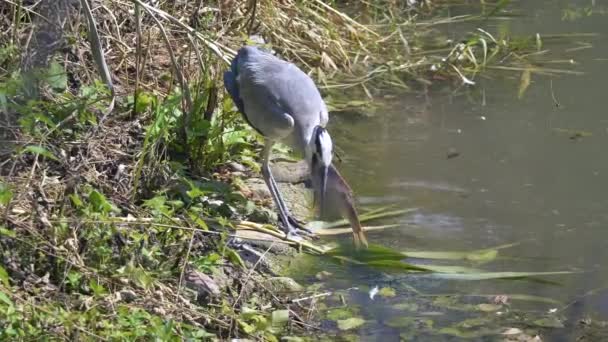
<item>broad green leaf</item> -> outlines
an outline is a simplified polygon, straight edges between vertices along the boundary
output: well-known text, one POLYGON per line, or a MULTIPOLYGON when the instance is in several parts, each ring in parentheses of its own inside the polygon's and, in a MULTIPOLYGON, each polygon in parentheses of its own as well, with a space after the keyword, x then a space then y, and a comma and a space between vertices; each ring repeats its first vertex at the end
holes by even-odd
POLYGON ((338 329, 343 330, 341 331, 349 330, 357 328, 361 326, 365 323, 365 320, 359 317, 353 317, 346 319, 337 321, 338 329))
POLYGON ((8 186, 3 183, 0 183, 0 205, 8 205, 8 204, 11 200, 13 196, 13 193, 8 186))
POLYGON ((14 306, 13 302, 11 300, 5 293, 0 291, 0 302, 4 302, 6 304, 11 307, 14 306))
POLYGON ((397 261, 405 259, 407 257, 402 253, 397 251, 377 244, 370 244, 367 249, 358 250, 351 244, 343 244, 326 252, 325 254, 331 256, 339 256, 352 258, 353 260, 364 263, 371 261, 386 261, 390 260, 397 261))
POLYGON ((12 230, 10 230, 2 226, 0 226, 0 235, 11 237, 13 238, 16 237, 16 232, 12 230))
POLYGON ((441 273, 483 273, 484 271, 480 269, 463 266, 441 265, 433 265, 426 264, 422 265, 419 265, 431 271, 441 273))
POLYGON ((407 316, 395 316, 388 318, 384 323, 386 326, 394 328, 414 328, 416 321, 415 317, 407 316))
POLYGON ((539 319, 533 321, 533 324, 540 327, 549 328, 564 328, 564 326, 563 322, 556 317, 554 316, 550 316, 552 317, 547 317, 539 319))
POLYGON ((77 194, 71 194, 69 195, 70 201, 71 201, 73 206, 77 208, 82 208, 84 205, 79 195, 77 194))
POLYGON ((96 279, 90 279, 89 282, 89 286, 93 292, 96 297, 100 297, 106 294, 107 292, 105 288, 100 284, 98 283, 96 279))
POLYGON ((563 275, 576 273, 575 272, 565 271, 557 271, 555 272, 493 272, 473 273, 469 274, 467 273, 459 274, 437 273, 430 274, 429 276, 435 278, 458 280, 467 280, 471 281, 482 280, 507 279, 524 279, 542 276, 563 275))
POLYGON ((350 306, 346 307, 341 307, 333 308, 329 309, 327 313, 326 314, 326 318, 334 321, 343 320, 348 318, 352 318, 355 314, 357 314, 359 310, 358 307, 354 306, 350 306))
POLYGON ((374 268, 383 269, 387 271, 394 270, 414 271, 423 272, 431 272, 431 270, 426 268, 423 266, 418 266, 395 260, 382 260, 378 261, 370 261, 363 264, 374 268))
POLYGON ((379 290, 378 294, 379 296, 387 298, 394 297, 396 296, 396 292, 393 288, 389 287, 384 287, 379 290))
POLYGON ((45 148, 41 146, 37 145, 27 145, 21 152, 21 154, 29 152, 29 153, 38 154, 44 157, 57 161, 59 160, 54 154, 45 148))
POLYGON ((9 288, 10 286, 9 280, 9 276, 6 270, 1 266, 0 267, 0 281, 5 287, 9 288))
POLYGON ((135 100, 135 112, 137 113, 141 113, 143 112, 153 103, 154 97, 149 94, 145 92, 137 92, 137 96, 135 100))
POLYGON ((188 213, 189 218, 201 229, 206 231, 210 230, 209 229, 205 221, 201 218, 199 213, 190 211, 188 213))
POLYGON ((475 339, 490 335, 498 334, 500 332, 496 331, 487 329, 481 329, 469 330, 461 329, 454 327, 447 327, 439 330, 438 332, 441 334, 449 335, 465 339, 475 339))
POLYGON ((487 312, 492 312, 500 310, 502 307, 501 305, 488 303, 480 303, 482 304, 478 304, 477 307, 480 311, 487 312))
POLYGON ((276 328, 278 328, 286 326, 289 320, 289 310, 276 310, 272 312, 271 317, 272 326, 276 328))
POLYGON ((415 312, 419 310, 418 304, 414 303, 409 303, 405 302, 407 303, 399 303, 392 306, 393 309, 400 310, 411 311, 415 312))
POLYGON ((234 250, 230 248, 226 248, 225 253, 226 258, 233 264, 241 267, 245 267, 245 265, 242 259, 238 253, 234 250))
POLYGON ((46 81, 50 87, 56 90, 62 91, 67 88, 67 75, 63 67, 56 60, 50 63, 48 72, 46 76, 46 81))
POLYGON ((89 194, 89 199, 95 211, 103 213, 107 213, 116 209, 113 206, 107 199, 104 195, 96 190, 92 190, 89 194))
POLYGON ((408 257, 424 259, 445 260, 465 260, 480 263, 486 263, 495 260, 498 256, 499 250, 509 248, 517 245, 520 243, 512 243, 498 246, 491 248, 469 251, 409 251, 402 253, 408 257))

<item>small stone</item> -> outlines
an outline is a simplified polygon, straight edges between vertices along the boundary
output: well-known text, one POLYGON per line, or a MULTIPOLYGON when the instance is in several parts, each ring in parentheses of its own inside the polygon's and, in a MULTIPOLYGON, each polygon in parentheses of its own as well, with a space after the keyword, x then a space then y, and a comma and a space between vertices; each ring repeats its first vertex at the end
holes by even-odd
POLYGON ((221 292, 220 288, 217 284, 211 277, 206 274, 196 270, 192 270, 187 273, 185 277, 185 286, 195 291, 200 295, 208 294, 214 296, 220 296, 221 292))
POLYGON ((322 281, 329 279, 333 274, 329 272, 325 271, 320 271, 322 272, 318 272, 315 277, 319 280, 322 281))
POLYGON ((244 172, 246 171, 246 167, 243 165, 239 163, 235 162, 231 162, 227 165, 231 168, 232 171, 240 172, 244 172))
POLYGON ((276 292, 300 292, 305 289, 293 279, 288 277, 273 277, 267 279, 266 283, 267 287, 269 287, 271 291, 276 292))
POLYGON ((117 300, 118 301, 123 301, 128 303, 132 302, 137 299, 137 295, 134 291, 130 290, 121 290, 116 294, 117 300))
POLYGON ((154 309, 153 307, 153 312, 158 315, 161 316, 162 316, 166 315, 166 311, 163 308, 159 307, 155 307, 154 309))

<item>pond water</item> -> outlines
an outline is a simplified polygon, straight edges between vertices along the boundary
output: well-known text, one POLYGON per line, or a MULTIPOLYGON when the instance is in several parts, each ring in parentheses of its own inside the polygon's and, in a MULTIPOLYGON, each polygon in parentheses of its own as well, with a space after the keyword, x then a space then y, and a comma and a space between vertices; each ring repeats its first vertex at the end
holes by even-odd
MULTIPOLYGON (((402 227, 369 234, 370 241, 400 250, 468 251, 512 243, 517 245, 500 251, 499 257, 491 263, 473 266, 489 271, 582 271, 576 274, 542 277, 548 281, 512 280, 461 281, 383 273, 328 264, 319 267, 334 273, 323 289, 339 290, 357 286, 359 290, 345 291, 345 301, 366 324, 350 332, 362 340, 437 339, 457 339, 459 332, 440 329, 453 327, 462 332, 479 332, 488 327, 536 329, 545 340, 571 340, 584 334, 581 319, 591 317, 595 320, 608 320, 608 281, 608 157, 608 112, 602 100, 608 93, 608 3, 601 1, 519 1, 512 5, 524 15, 517 19, 445 27, 446 33, 454 39, 462 39, 463 28, 479 25, 494 33, 497 25, 515 34, 600 33, 597 37, 576 38, 593 48, 568 50, 578 43, 546 44, 556 59, 574 59, 583 75, 567 75, 551 78, 533 75, 531 85, 523 98, 517 99, 520 73, 503 74, 490 78, 476 78, 476 86, 433 92, 419 97, 406 95, 386 101, 384 110, 370 119, 339 113, 332 116, 330 127, 338 146, 345 151, 340 169, 356 193, 361 206, 395 205, 399 208, 418 208, 399 218, 386 221, 403 223, 402 227), (510 305, 496 310, 491 306, 476 310, 470 306, 501 300, 492 296, 458 298, 458 304, 448 305, 449 297, 432 297, 439 294, 506 294, 510 305), (375 286, 393 288, 397 296, 369 298, 368 291, 375 286), (578 18, 564 18, 577 8, 592 7, 596 13, 578 18), (515 294, 540 296, 560 302, 550 303, 515 299, 515 294), (425 295, 413 294, 410 285, 425 295), (418 306, 414 311, 407 303, 418 306)), ((453 14, 467 10, 455 7, 453 14)), ((505 338, 488 335, 485 339, 505 338)))

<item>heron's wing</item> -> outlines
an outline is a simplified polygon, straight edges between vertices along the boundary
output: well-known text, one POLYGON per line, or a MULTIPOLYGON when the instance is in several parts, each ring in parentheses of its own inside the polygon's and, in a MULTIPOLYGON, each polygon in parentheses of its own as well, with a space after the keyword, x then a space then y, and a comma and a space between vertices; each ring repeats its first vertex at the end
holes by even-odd
POLYGON ((288 88, 292 88, 291 83, 283 72, 284 68, 290 65, 271 55, 250 47, 246 47, 239 50, 238 59, 238 73, 237 84, 243 104, 245 115, 250 124, 266 136, 275 139, 280 139, 285 137, 293 131, 294 123, 294 107, 290 100, 288 88))
POLYGON ((238 64, 238 55, 232 62, 230 71, 226 71, 224 74, 224 85, 227 91, 240 112, 244 115, 244 105, 240 95, 237 81, 238 73, 237 62, 238 64))

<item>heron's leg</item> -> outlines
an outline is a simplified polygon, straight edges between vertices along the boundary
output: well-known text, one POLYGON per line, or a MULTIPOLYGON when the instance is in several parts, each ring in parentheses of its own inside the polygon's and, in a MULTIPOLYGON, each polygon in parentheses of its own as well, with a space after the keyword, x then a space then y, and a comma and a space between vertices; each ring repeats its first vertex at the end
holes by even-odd
POLYGON ((304 226, 304 222, 298 220, 290 214, 288 209, 280 195, 279 189, 273 177, 271 175, 270 180, 274 188, 279 196, 278 197, 279 204, 277 204, 281 209, 286 213, 287 217, 287 221, 281 216, 282 223, 286 225, 288 224, 291 226, 303 231, 307 233, 307 235, 314 236, 314 232, 304 226))
POLYGON ((270 191, 274 201, 279 211, 280 218, 284 225, 287 235, 293 237, 298 237, 299 235, 296 230, 290 222, 289 218, 289 214, 276 185, 276 183, 273 178, 269 163, 270 163, 270 153, 274 142, 267 140, 264 146, 262 154, 262 174, 265 181, 270 191))

